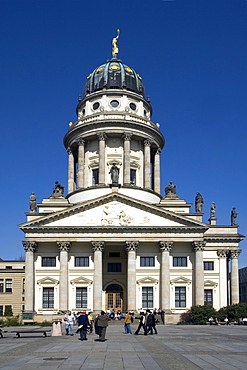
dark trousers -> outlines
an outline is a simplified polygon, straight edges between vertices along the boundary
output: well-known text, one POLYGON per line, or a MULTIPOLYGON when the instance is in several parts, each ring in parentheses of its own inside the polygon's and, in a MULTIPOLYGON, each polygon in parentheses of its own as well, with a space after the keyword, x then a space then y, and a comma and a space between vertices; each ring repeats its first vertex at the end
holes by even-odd
POLYGON ((150 326, 147 327, 147 333, 151 332, 149 333, 152 335, 153 334, 153 329, 154 331, 154 333, 157 334, 158 334, 155 326, 150 325, 150 326))
POLYGON ((87 326, 83 326, 80 330, 80 338, 83 340, 87 339, 86 338, 87 330, 87 326))
POLYGON ((105 340, 106 328, 107 327, 100 327, 101 329, 101 331, 99 339, 101 340, 105 340))
POLYGON ((147 335, 147 329, 146 325, 141 322, 140 322, 138 327, 136 331, 135 332, 136 336, 138 334, 141 328, 143 328, 144 332, 144 335, 147 335))

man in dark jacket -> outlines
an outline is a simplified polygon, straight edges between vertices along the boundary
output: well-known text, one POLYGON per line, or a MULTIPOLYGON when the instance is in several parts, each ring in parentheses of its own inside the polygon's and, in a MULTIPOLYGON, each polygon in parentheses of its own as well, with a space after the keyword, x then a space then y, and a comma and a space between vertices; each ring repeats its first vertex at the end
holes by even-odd
POLYGON ((109 318, 105 313, 104 311, 101 311, 101 314, 96 317, 95 322, 95 326, 98 326, 100 330, 99 331, 99 339, 95 339, 95 341, 97 341, 104 342, 105 340, 106 329, 108 325, 108 322, 109 318))
POLYGON ((87 316, 86 312, 82 312, 78 318, 77 317, 77 322, 79 326, 80 332, 80 336, 79 340, 87 340, 86 336, 87 334, 87 328, 89 324, 88 316, 87 316))
POLYGON ((139 319, 139 324, 137 329, 134 334, 137 335, 138 335, 141 328, 143 328, 144 332, 144 335, 147 335, 147 329, 145 323, 145 317, 144 312, 142 312, 140 317, 135 317, 135 319, 139 319))
POLYGON ((147 333, 151 332, 150 333, 152 336, 153 334, 153 329, 156 335, 157 333, 158 335, 155 325, 156 325, 155 321, 155 317, 153 313, 152 314, 150 310, 146 310, 147 314, 146 315, 146 319, 147 333))

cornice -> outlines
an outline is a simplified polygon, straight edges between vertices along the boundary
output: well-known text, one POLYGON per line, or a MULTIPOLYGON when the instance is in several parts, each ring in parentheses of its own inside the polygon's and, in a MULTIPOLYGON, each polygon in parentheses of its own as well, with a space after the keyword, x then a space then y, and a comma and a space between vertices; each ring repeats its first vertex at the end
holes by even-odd
POLYGON ((229 235, 225 234, 226 235, 212 235, 208 236, 204 235, 204 240, 207 242, 239 242, 245 239, 245 236, 244 236, 240 234, 233 235, 229 235))

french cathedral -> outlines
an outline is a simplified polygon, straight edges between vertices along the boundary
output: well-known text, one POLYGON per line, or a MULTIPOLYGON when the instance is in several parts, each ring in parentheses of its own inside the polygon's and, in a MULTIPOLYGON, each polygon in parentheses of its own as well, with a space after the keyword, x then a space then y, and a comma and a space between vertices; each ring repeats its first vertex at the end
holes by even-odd
POLYGON ((210 304, 217 309, 231 303, 239 303, 238 260, 240 252, 239 243, 244 237, 237 232, 236 215, 233 209, 231 225, 218 225, 213 202, 208 223, 203 222, 203 199, 200 193, 195 194, 195 214, 190 211, 191 205, 177 195, 176 185, 170 182, 165 189, 165 194, 161 196, 160 181, 160 155, 165 143, 160 127, 151 120, 152 108, 146 95, 142 77, 133 69, 118 58, 118 34, 112 41, 112 57, 87 76, 83 95, 79 99, 76 109, 77 120, 69 125, 68 131, 64 137, 64 145, 68 155, 68 194, 64 195, 64 187, 56 181, 52 194, 38 205, 34 192, 30 197, 30 210, 26 215, 28 220, 19 226, 25 235, 24 247, 26 254, 25 281, 25 311, 47 316, 68 310, 97 312, 108 309, 136 311, 143 309, 162 308, 173 323, 179 321, 179 315, 194 305, 210 304))

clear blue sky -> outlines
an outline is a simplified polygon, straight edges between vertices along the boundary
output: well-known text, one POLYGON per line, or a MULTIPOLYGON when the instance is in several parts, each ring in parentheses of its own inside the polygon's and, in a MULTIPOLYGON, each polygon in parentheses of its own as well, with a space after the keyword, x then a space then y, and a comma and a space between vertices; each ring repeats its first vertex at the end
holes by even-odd
MULTIPOLYGON (((204 198, 204 222, 208 222, 211 201, 217 205, 216 215, 218 224, 230 225, 230 213, 233 206, 237 208, 240 234, 247 235, 246 173, 247 152, 246 148, 247 124, 247 0, 241 0, 104 0, 0 0, 1 53, 0 62, 1 72, 0 76, 1 158, 0 164, 1 178, 1 244, 0 257, 4 259, 14 259, 25 253, 21 242, 24 238, 17 225, 26 221, 24 213, 29 211, 29 194, 34 191, 39 202, 50 195, 55 181, 67 186, 67 155, 62 140, 68 128, 68 122, 77 120, 75 112, 78 95, 82 94, 86 76, 95 68, 111 57, 111 40, 116 34, 116 29, 121 28, 119 57, 141 75, 153 107, 153 122, 159 122, 167 143, 162 153, 162 193, 170 180, 177 185, 177 194, 188 202, 194 203, 195 192, 200 192, 204 198)), ((240 267, 247 266, 246 240, 241 245, 240 267)))

